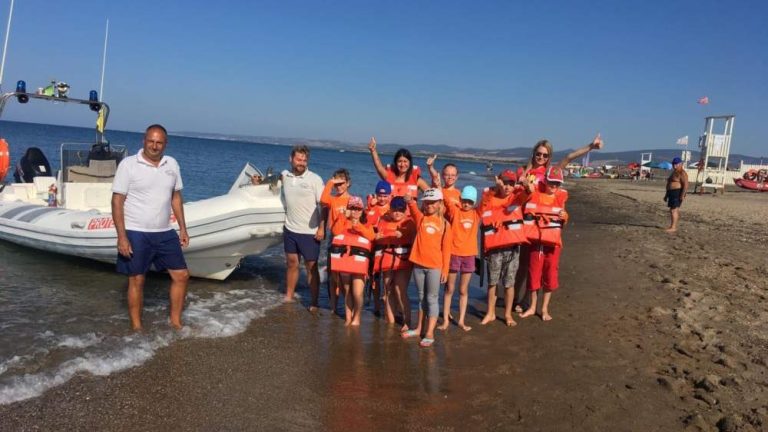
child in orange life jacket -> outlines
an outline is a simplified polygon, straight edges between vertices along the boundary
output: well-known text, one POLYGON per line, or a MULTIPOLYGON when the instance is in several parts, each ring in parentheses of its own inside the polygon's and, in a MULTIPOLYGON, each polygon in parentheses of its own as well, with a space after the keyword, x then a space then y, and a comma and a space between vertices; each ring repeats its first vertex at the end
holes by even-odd
POLYGON ((345 298, 345 325, 359 326, 364 303, 363 299, 365 280, 367 276, 372 249, 372 242, 375 236, 373 229, 365 225, 361 220, 363 209, 363 202, 361 198, 356 196, 349 196, 345 217, 338 217, 332 227, 333 237, 330 250, 332 266, 339 275, 345 298))
POLYGON ((438 299, 440 285, 447 281, 450 259, 452 239, 451 226, 445 220, 441 211, 443 197, 440 189, 427 189, 422 198, 423 214, 409 194, 405 198, 416 223, 417 233, 409 259, 414 265, 413 271, 419 295, 419 304, 418 323, 416 328, 403 333, 404 338, 419 336, 426 326, 420 346, 429 348, 434 342, 434 331, 436 327, 439 313, 438 299))
POLYGON ((384 180, 380 180, 377 184, 375 190, 375 194, 368 196, 366 214, 366 223, 370 226, 375 227, 382 216, 388 212, 390 201, 392 197, 391 193, 392 189, 390 184, 384 180))
POLYGON ((447 218, 451 225, 451 230, 453 239, 448 278, 444 294, 443 307, 443 324, 439 327, 442 331, 448 328, 450 321, 450 313, 452 297, 455 290, 457 277, 459 278, 459 315, 458 326, 467 332, 472 329, 464 323, 468 301, 468 290, 470 279, 475 270, 475 259, 478 252, 477 241, 481 210, 480 206, 475 208, 478 193, 476 188, 472 186, 465 186, 461 192, 459 205, 444 200, 447 218))
POLYGON ((441 174, 439 175, 433 164, 438 155, 433 155, 427 159, 426 163, 432 180, 432 186, 436 188, 441 188, 443 195, 445 205, 450 205, 461 206, 461 191, 455 186, 458 179, 458 167, 452 163, 446 163, 443 167, 441 174))
MULTIPOLYGON (((328 209, 328 219, 325 226, 333 227, 338 218, 345 216, 349 196, 348 192, 351 182, 349 171, 343 168, 335 171, 332 177, 328 180, 322 193, 320 201, 322 205, 328 209)), ((329 265, 329 274, 328 283, 330 310, 334 312, 337 310, 337 300, 340 294, 340 278, 338 273, 329 265)))
MULTIPOLYGON (((480 324, 485 325, 497 319, 495 311, 497 286, 501 283, 505 291, 505 321, 507 326, 511 327, 516 325, 512 313, 512 307, 516 296, 514 292, 515 278, 519 263, 518 258, 521 243, 528 242, 522 232, 522 213, 521 208, 526 197, 524 189, 516 185, 517 177, 514 171, 507 169, 495 178, 496 183, 494 189, 486 189, 483 194, 481 209, 485 220, 485 214, 501 214, 511 222, 518 221, 519 235, 517 239, 513 238, 507 239, 511 243, 498 246, 491 245, 490 238, 484 237, 484 249, 485 257, 488 263, 488 285, 487 312, 480 324)), ((496 233, 500 231, 503 221, 490 221, 496 233)), ((509 231, 510 235, 518 231, 509 231)))
POLYGON ((410 325, 411 312, 408 294, 408 285, 412 270, 412 264, 409 260, 410 251, 416 234, 416 226, 412 218, 406 214, 407 205, 404 197, 395 197, 390 201, 389 212, 380 218, 376 227, 376 238, 374 242, 374 272, 381 274, 381 281, 386 321, 391 324, 396 322, 395 314, 399 311, 403 314, 403 325, 400 332, 407 331, 410 325))
MULTIPOLYGON (((380 218, 388 212, 391 195, 391 185, 387 182, 382 180, 377 183, 375 190, 375 195, 369 195, 367 210, 365 211, 366 219, 366 225, 373 228, 375 232, 380 218)), ((379 286, 380 277, 377 277, 377 273, 374 268, 371 283, 371 294, 374 300, 374 315, 378 316, 380 315, 382 291, 379 286)))
POLYGON ((546 180, 542 191, 534 187, 530 187, 531 194, 525 208, 526 218, 526 224, 530 224, 531 228, 535 228, 530 235, 531 239, 528 273, 528 287, 531 293, 531 306, 519 317, 524 318, 535 315, 537 306, 537 293, 543 286, 544 290, 541 315, 542 320, 547 321, 552 319, 549 310, 549 306, 552 294, 559 286, 558 274, 559 260, 562 248, 561 229, 568 219, 568 215, 564 208, 568 197, 567 191, 561 188, 563 181, 563 173, 561 167, 549 167, 546 172, 546 180))

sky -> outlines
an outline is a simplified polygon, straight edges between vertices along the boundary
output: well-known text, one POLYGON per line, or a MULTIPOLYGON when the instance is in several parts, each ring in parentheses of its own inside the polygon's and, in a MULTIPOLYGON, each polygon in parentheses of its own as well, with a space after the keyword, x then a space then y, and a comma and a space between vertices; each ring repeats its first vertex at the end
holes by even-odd
MULTIPOLYGON (((559 150, 585 145, 599 131, 610 151, 674 148, 677 138, 688 135, 694 147, 707 115, 736 115, 731 152, 757 156, 768 156, 768 2, 762 1, 461 1, 171 1, 78 1, 56 4, 41 0, 16 0, 2 88, 10 92, 21 78, 31 91, 55 78, 71 85, 70 96, 86 98, 89 90, 99 88, 105 23, 108 18, 110 29, 103 99, 112 107, 109 128, 137 132, 152 123, 162 123, 170 130, 340 140, 363 143, 372 135, 380 142, 407 144, 445 144, 461 147, 502 148, 528 146, 545 137, 559 150), (709 97, 710 105, 696 104, 703 95, 709 97)), ((86 126, 94 120, 82 107, 48 107, 31 110, 13 106, 6 109, 5 119, 86 126)), ((0 13, 4 29, 10 2, 1 0, 0 13)))

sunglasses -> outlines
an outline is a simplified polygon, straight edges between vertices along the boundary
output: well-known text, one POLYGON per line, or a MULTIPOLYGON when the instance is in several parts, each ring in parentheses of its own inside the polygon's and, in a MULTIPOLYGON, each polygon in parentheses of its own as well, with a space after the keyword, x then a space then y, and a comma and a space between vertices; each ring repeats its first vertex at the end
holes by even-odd
POLYGON ((362 211, 363 209, 364 208, 354 207, 348 207, 347 209, 351 211, 362 211))
POLYGON ((396 212, 405 212, 406 210, 406 208, 404 207, 400 208, 400 207, 395 208, 394 206, 393 208, 392 206, 391 211, 396 212))
POLYGON ((503 183, 504 185, 509 186, 513 186, 517 183, 514 181, 504 180, 503 183))
POLYGON ((540 157, 546 159, 550 158, 548 153, 536 152, 535 155, 535 157, 540 157))

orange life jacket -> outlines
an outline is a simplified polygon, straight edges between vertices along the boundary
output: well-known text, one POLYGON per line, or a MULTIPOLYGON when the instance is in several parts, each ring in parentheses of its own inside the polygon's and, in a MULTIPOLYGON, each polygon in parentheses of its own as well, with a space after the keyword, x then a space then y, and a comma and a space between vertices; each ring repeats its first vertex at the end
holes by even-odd
POLYGON ((409 194, 415 198, 418 196, 418 181, 421 175, 421 169, 415 165, 412 168, 408 181, 404 182, 395 182, 396 175, 389 165, 387 168, 387 180, 392 186, 392 197, 403 196, 409 194))
POLYGON ((525 204, 524 215, 524 232, 530 242, 539 243, 548 246, 562 246, 562 241, 561 234, 564 221, 559 215, 564 209, 565 202, 568 197, 567 191, 563 189, 558 189, 555 194, 555 199, 553 204, 545 204, 540 201, 541 194, 536 192, 531 195, 531 200, 525 204))
POLYGON ((493 250, 508 248, 521 244, 529 243, 523 228, 523 212, 520 206, 515 204, 505 207, 500 207, 489 209, 483 212, 481 219, 481 230, 483 242, 483 252, 486 253, 493 250))
POLYGON ((5 139, 0 138, 0 182, 3 181, 9 169, 10 165, 10 158, 9 145, 5 139))
POLYGON ((335 272, 365 275, 369 274, 369 265, 372 247, 372 242, 364 237, 364 236, 348 231, 333 237, 329 250, 330 254, 330 269, 335 272))
POLYGON ((374 256, 373 273, 384 271, 408 269, 413 266, 408 259, 414 239, 405 236, 398 238, 395 234, 396 230, 391 223, 381 220, 377 227, 378 232, 382 237, 374 242, 374 256))

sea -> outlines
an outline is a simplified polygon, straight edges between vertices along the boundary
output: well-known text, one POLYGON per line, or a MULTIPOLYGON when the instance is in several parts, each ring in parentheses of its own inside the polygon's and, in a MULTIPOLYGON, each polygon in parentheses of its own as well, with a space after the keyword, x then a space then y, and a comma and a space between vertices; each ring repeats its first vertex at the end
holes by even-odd
MULTIPOLYGON (((130 332, 126 298, 126 278, 116 273, 113 265, 43 252, 0 241, 0 404, 8 404, 39 396, 48 389, 63 384, 78 374, 107 375, 143 364, 162 348, 186 338, 216 338, 232 336, 245 330, 252 321, 263 318, 266 312, 280 304, 284 287, 284 258, 281 244, 244 260, 239 268, 225 281, 191 279, 183 319, 186 326, 180 331, 172 331, 167 323, 169 278, 163 274, 150 274, 145 288, 144 333, 130 332)), ((207 139, 170 134, 166 153, 179 161, 184 183, 183 198, 188 202, 226 193, 247 161, 264 172, 271 167, 276 172, 289 168, 290 147, 239 141, 235 139, 207 139)), ((95 129, 41 124, 0 121, 0 134, 9 144, 14 165, 29 147, 38 147, 44 152, 54 172, 59 168, 61 143, 95 143, 95 129)), ((324 148, 312 148, 308 167, 326 181, 337 168, 348 168, 352 176, 351 194, 363 196, 372 193, 378 178, 368 152, 342 151, 324 148)), ((459 186, 486 187, 491 183, 484 163, 442 159, 438 156, 436 166, 454 162, 460 170, 459 186)), ((134 155, 142 146, 142 132, 106 131, 110 144, 124 146, 134 155)), ((303 273, 297 293, 309 297, 303 273)), ((414 157, 414 163, 426 169, 424 158, 414 157)), ((321 306, 327 307, 326 289, 322 289, 321 306)), ((384 154, 381 159, 387 164, 393 156, 384 154)), ((12 182, 12 171, 4 181, 12 182)), ((495 170, 506 168, 496 163, 495 170)), ((326 264, 321 257, 321 269, 326 264)))

